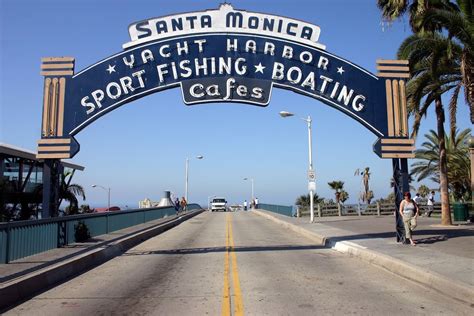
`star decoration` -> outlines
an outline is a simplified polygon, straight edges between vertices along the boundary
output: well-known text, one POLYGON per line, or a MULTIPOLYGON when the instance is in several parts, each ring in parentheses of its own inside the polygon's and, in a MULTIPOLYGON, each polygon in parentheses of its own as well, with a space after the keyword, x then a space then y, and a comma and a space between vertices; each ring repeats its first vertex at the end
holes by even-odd
POLYGON ((109 64, 107 69, 105 70, 109 72, 110 75, 112 72, 116 72, 115 67, 117 66, 113 65, 115 66, 112 66, 109 64))
POLYGON ((256 69, 255 68, 255 73, 260 72, 263 74, 264 73, 263 71, 266 67, 261 64, 261 61, 258 65, 254 65, 254 66, 256 69))
POLYGON ((343 67, 341 66, 342 67, 337 67, 337 72, 342 75, 344 71, 343 67))

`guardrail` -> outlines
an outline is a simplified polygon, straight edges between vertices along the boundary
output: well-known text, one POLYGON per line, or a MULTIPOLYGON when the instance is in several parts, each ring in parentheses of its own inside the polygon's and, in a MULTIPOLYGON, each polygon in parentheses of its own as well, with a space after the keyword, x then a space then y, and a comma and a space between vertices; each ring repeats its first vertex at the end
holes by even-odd
MULTIPOLYGON (((91 237, 93 237, 162 218, 176 214, 175 207, 159 207, 157 208, 148 208, 133 210, 109 212, 94 214, 94 213, 35 220, 0 223, 0 263, 6 263, 52 249, 61 247, 71 243, 76 242, 76 227, 78 227, 80 222, 85 224, 89 231, 91 237)), ((197 204, 189 204, 187 210, 201 209, 201 206, 197 204)))
POLYGON ((293 216, 293 206, 288 206, 269 204, 259 203, 258 207, 261 209, 267 210, 272 212, 288 216, 293 216))

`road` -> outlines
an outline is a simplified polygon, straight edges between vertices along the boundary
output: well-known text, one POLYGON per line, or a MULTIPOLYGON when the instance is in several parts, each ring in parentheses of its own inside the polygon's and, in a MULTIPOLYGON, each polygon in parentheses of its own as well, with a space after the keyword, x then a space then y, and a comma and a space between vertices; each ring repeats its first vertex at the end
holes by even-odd
POLYGON ((43 293, 8 311, 5 315, 128 315, 133 314, 170 315, 327 315, 347 314, 374 315, 424 315, 467 315, 472 313, 473 308, 354 258, 321 247, 302 237, 250 212, 224 213, 205 212, 178 226, 129 250, 121 256, 43 293))

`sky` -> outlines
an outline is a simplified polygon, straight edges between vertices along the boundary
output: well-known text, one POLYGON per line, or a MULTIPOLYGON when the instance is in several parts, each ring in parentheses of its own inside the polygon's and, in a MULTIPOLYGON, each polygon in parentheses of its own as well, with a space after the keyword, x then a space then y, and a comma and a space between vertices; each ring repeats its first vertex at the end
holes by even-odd
MULTIPOLYGON (((355 203, 361 189, 361 177, 353 174, 357 168, 371 167, 370 187, 377 199, 390 194, 391 159, 380 159, 371 149, 377 137, 353 119, 318 101, 286 90, 274 89, 270 104, 266 107, 226 103, 216 103, 184 106, 179 88, 153 94, 122 106, 99 119, 75 136, 82 150, 70 161, 85 167, 84 171, 77 173, 72 181, 85 187, 87 200, 83 202, 94 207, 106 206, 108 193, 98 188, 92 188, 93 183, 111 188, 111 204, 133 208, 145 197, 158 202, 166 189, 178 196, 184 195, 186 158, 190 158, 189 179, 189 201, 206 204, 209 196, 224 196, 231 203, 240 203, 251 196, 251 183, 242 178, 253 178, 255 195, 263 203, 291 205, 299 195, 307 194, 308 146, 306 123, 298 118, 310 115, 313 120, 313 158, 318 196, 331 199, 335 195, 326 183, 336 180, 344 181, 344 188, 349 194, 349 203, 355 203), (283 119, 277 114, 281 111, 295 112, 295 117, 283 119), (202 160, 194 159, 199 155, 205 156, 202 160)), ((0 0, 0 142, 35 151, 41 128, 43 78, 40 74, 41 57, 71 56, 76 58, 76 72, 122 50, 122 44, 129 42, 128 25, 140 20, 178 13, 218 8, 220 1, 56 0, 0 0)), ((374 1, 317 0, 297 1, 260 0, 256 1, 231 1, 234 8, 290 17, 318 25, 321 29, 320 41, 327 50, 376 74, 376 59, 395 59, 398 46, 410 33, 408 22, 402 19, 390 25, 384 24, 374 1)), ((467 107, 461 98, 458 113, 458 128, 471 128, 467 107)), ((430 109, 427 118, 423 120, 420 135, 436 128, 434 109, 430 109)), ((424 140, 419 136, 416 143, 418 147, 424 140)), ((431 188, 436 188, 436 184, 425 182, 431 188)))

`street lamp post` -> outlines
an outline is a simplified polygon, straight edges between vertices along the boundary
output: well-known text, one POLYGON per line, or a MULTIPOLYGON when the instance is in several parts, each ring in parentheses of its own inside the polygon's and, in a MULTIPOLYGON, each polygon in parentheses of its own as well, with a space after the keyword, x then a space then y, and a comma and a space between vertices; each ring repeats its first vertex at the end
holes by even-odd
MULTIPOLYGON (((185 199, 187 203, 188 201, 188 183, 189 165, 189 158, 186 158, 185 171, 185 199)), ((196 155, 196 159, 203 159, 203 157, 202 155, 198 155, 197 157, 196 155)))
POLYGON ((94 188, 98 187, 106 191, 107 193, 108 191, 108 209, 106 210, 110 211, 110 199, 111 187, 107 188, 103 186, 95 184, 93 184, 92 187, 94 188))
POLYGON ((253 209, 254 193, 254 179, 252 178, 247 178, 247 177, 242 180, 250 180, 251 182, 251 199, 250 203, 252 203, 252 207, 253 209))
MULTIPOLYGON (((307 118, 301 118, 307 123, 308 131, 308 138, 309 160, 309 169, 308 173, 309 177, 314 176, 314 172, 312 158, 312 121, 311 116, 308 115, 307 118)), ((314 203, 315 183, 313 178, 313 181, 309 180, 308 187, 310 195, 310 223, 314 222, 314 203)), ((294 116, 294 114, 286 111, 280 111, 280 116, 284 118, 294 116)))

